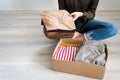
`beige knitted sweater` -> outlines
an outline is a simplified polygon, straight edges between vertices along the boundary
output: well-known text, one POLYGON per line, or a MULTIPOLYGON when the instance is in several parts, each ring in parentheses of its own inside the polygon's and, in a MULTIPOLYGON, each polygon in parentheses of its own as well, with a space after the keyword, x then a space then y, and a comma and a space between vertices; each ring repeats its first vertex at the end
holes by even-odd
POLYGON ((73 20, 69 13, 70 12, 68 12, 65 10, 52 10, 48 11, 45 11, 41 13, 41 17, 45 26, 47 31, 52 30, 75 30, 75 25, 73 20))

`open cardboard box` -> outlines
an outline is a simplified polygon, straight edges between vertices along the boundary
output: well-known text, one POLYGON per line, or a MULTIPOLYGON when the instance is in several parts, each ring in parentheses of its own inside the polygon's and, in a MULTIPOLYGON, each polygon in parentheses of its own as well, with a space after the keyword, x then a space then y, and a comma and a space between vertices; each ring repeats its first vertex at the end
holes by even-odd
MULTIPOLYGON (((93 78, 102 79, 104 76, 105 71, 106 67, 105 66, 101 66, 93 64, 82 62, 78 62, 72 61, 68 62, 70 61, 63 61, 52 59, 52 69, 58 71, 64 72, 68 73, 75 74, 79 75, 93 78)), ((107 62, 108 51, 107 50, 107 46, 105 45, 106 60, 107 62)), ((54 53, 59 46, 60 46, 61 40, 60 40, 57 45, 54 51, 54 53)))

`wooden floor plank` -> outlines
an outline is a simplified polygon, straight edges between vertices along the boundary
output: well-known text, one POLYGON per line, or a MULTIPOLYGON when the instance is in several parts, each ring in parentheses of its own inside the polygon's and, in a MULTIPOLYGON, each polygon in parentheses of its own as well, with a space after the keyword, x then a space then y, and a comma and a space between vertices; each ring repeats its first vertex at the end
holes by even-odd
MULTIPOLYGON (((43 32, 43 28, 40 24, 40 12, 42 11, 34 11, 36 10, 30 11, 26 11, 22 10, 24 11, 0 11, 0 80, 55 80, 95 80, 97 79, 88 78, 76 75, 69 74, 65 73, 57 72, 50 69, 51 64, 51 56, 56 44, 57 44, 58 40, 52 39, 48 39, 44 36, 43 32)), ((107 65, 107 68, 104 80, 119 80, 120 78, 119 73, 120 75, 120 53, 119 55, 120 49, 119 50, 120 44, 120 31, 116 36, 105 41, 108 45, 109 53, 109 57, 107 65)), ((119 25, 118 27, 120 30, 120 14, 119 16, 120 11, 115 11, 117 12, 111 11, 97 11, 96 18, 96 19, 101 20, 109 21, 113 22, 117 25, 119 25)))

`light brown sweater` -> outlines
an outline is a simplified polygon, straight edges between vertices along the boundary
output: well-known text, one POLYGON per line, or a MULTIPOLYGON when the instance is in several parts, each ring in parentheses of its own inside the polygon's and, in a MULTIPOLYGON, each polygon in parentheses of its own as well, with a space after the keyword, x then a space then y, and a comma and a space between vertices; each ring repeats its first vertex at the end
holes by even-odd
POLYGON ((49 11, 45 11, 41 13, 41 17, 43 21, 45 27, 47 31, 52 30, 75 30, 75 25, 73 20, 69 13, 70 12, 68 12, 65 10, 51 10, 49 11))

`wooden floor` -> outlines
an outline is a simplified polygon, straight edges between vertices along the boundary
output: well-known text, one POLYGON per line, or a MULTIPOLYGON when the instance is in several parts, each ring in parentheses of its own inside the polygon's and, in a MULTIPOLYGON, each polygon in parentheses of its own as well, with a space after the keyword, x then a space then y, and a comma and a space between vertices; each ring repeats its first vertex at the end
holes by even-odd
MULTIPOLYGON (((24 10, 20 11, 0 11, 0 80, 96 80, 96 79, 84 77, 83 76, 75 75, 59 72, 58 72, 51 70, 50 65, 51 67, 51 56, 55 46, 58 40, 52 39, 48 39, 44 36, 42 27, 40 24, 40 12, 42 11, 31 11, 24 10)), ((104 79, 102 80, 120 80, 120 36, 120 32, 118 32, 118 34, 114 37, 107 40, 106 41, 107 45, 108 43, 109 55, 109 56, 107 64, 107 68, 104 79)), ((117 24, 119 29, 120 27, 120 11, 97 11, 97 14, 96 19, 101 20, 110 21, 116 23, 116 26, 117 24)))

